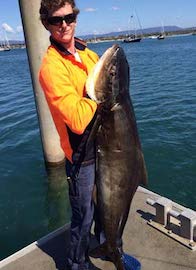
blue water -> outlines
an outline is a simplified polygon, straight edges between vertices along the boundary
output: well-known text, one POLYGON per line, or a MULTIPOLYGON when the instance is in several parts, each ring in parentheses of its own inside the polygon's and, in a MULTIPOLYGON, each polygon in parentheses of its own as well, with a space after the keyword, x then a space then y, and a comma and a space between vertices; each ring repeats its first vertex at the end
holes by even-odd
MULTIPOLYGON (((130 91, 135 110, 141 140, 149 177, 149 189, 186 206, 196 210, 196 73, 195 69, 196 51, 196 36, 170 37, 163 40, 154 40, 146 39, 139 43, 130 44, 118 42, 125 50, 130 67, 130 91)), ((16 251, 69 221, 70 212, 67 194, 67 183, 63 177, 64 171, 60 171, 60 176, 53 174, 48 178, 45 168, 31 81, 27 59, 26 50, 19 49, 6 52, 0 52, 0 179, 0 260, 16 251)), ((100 55, 114 42, 106 42, 88 45, 100 55)))

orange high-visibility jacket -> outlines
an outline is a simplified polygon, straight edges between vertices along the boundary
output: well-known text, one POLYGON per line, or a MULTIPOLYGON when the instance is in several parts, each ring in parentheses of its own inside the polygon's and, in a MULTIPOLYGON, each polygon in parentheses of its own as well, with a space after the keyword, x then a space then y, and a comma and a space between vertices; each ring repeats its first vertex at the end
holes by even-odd
POLYGON ((76 50, 80 56, 81 62, 76 61, 74 56, 67 51, 59 44, 51 38, 51 43, 43 59, 39 74, 39 80, 43 90, 51 112, 55 125, 60 137, 61 146, 64 151, 66 157, 72 162, 73 147, 70 142, 69 130, 75 134, 81 135, 92 119, 97 109, 97 104, 86 96, 85 83, 89 72, 98 60, 98 55, 87 48, 84 42, 75 38, 75 44, 76 50))

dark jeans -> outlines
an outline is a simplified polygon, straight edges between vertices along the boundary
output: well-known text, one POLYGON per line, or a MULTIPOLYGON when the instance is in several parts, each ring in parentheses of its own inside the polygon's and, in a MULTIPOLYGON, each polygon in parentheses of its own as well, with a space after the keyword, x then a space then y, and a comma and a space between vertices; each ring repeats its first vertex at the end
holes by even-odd
POLYGON ((69 187, 69 195, 72 212, 71 224, 70 235, 70 245, 67 257, 67 263, 68 267, 72 270, 85 270, 89 268, 88 261, 88 253, 90 238, 90 231, 93 219, 94 205, 92 199, 92 195, 95 179, 95 163, 88 165, 80 167, 78 175, 73 179, 69 178, 72 165, 68 160, 66 163, 66 172, 68 177, 69 187))

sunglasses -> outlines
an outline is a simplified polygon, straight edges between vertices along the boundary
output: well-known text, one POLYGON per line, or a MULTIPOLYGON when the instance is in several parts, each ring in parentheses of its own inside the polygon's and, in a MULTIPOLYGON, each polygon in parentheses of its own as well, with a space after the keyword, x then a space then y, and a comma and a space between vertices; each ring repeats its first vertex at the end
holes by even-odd
POLYGON ((68 25, 72 23, 76 20, 76 17, 77 15, 73 13, 66 15, 62 17, 61 16, 57 16, 49 17, 47 20, 47 21, 49 24, 57 26, 61 26, 63 23, 64 20, 68 25))

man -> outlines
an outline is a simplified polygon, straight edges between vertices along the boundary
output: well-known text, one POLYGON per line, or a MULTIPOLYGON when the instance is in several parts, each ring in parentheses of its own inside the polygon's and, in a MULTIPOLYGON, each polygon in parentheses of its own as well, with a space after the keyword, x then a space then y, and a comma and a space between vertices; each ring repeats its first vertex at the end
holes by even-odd
POLYGON ((65 153, 66 160, 66 170, 69 181, 69 194, 72 211, 71 226, 71 235, 69 252, 66 260, 67 269, 76 270, 89 270, 88 255, 89 239, 93 216, 93 209, 92 195, 95 177, 95 155, 93 143, 89 144, 87 150, 86 143, 97 108, 97 104, 86 96, 85 83, 89 72, 98 60, 97 54, 87 48, 84 42, 74 37, 77 16, 79 11, 76 7, 74 0, 41 0, 40 17, 44 26, 50 33, 50 39, 51 43, 43 59, 39 75, 39 80, 44 92, 55 124, 60 137, 61 146, 65 153))

